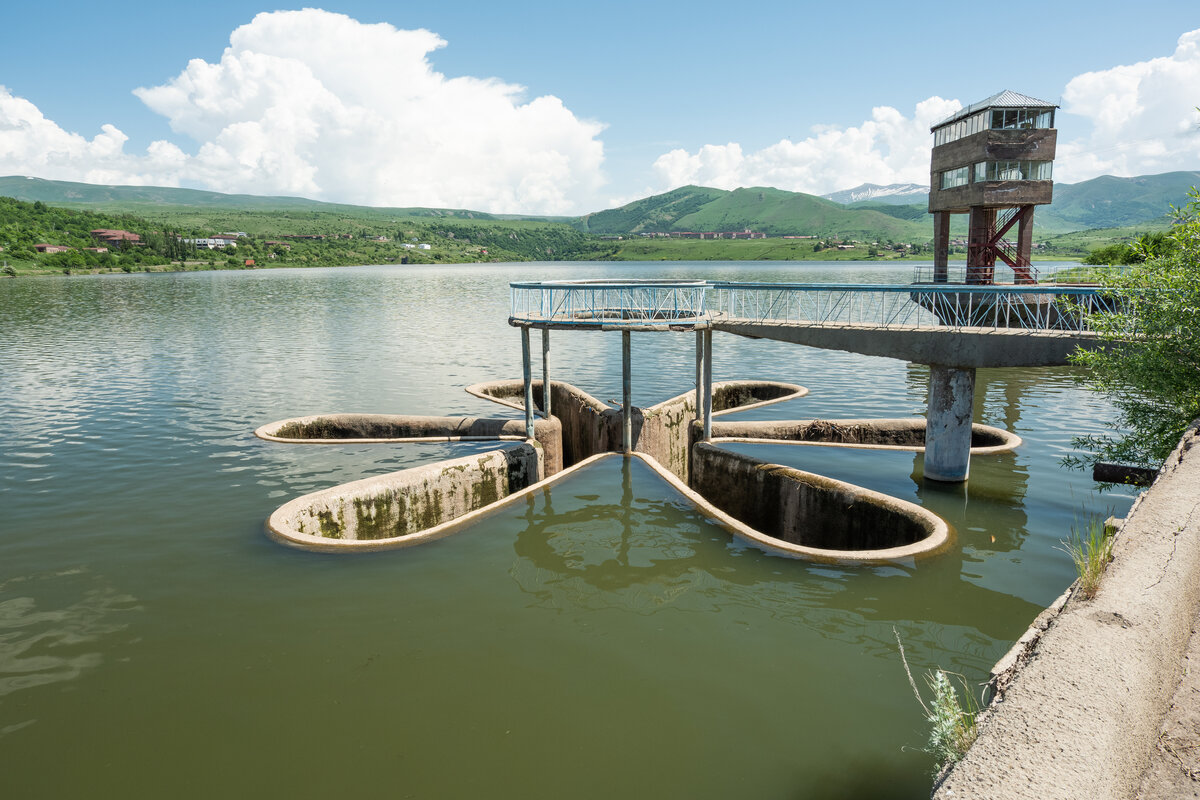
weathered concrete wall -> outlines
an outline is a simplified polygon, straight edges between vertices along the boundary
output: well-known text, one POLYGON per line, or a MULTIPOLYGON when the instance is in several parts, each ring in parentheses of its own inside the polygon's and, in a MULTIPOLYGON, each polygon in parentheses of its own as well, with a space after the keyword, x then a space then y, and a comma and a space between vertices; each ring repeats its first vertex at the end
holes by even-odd
MULTIPOLYGON (((568 467, 599 453, 619 450, 621 441, 621 419, 619 409, 612 408, 570 384, 551 381, 553 419, 560 432, 558 449, 561 453, 562 463, 568 467)), ((475 396, 523 411, 523 385, 522 381, 504 380, 472 385, 465 390, 475 396)), ((534 407, 539 413, 544 409, 542 380, 532 381, 534 407)), ((635 411, 635 430, 639 414, 635 411)), ((534 423, 547 422, 544 418, 534 423)))
MULTIPOLYGON (((292 418, 271 423, 256 429, 255 435, 265 440, 289 443, 366 443, 418 441, 494 440, 525 440, 524 421, 489 418, 362 414, 329 414, 292 418)), ((535 421, 535 437, 542 449, 546 474, 551 475, 561 470, 563 465, 560 425, 556 419, 535 421)))
MULTIPOLYGON (((568 466, 600 453, 622 450, 621 409, 609 406, 570 384, 552 381, 552 416, 561 422, 561 448, 563 463, 568 466)), ((689 432, 690 423, 696 416, 695 391, 682 394, 644 410, 637 407, 632 408, 632 449, 649 455, 686 482, 688 476, 689 432)), ((767 381, 726 381, 713 384, 713 414, 724 414, 804 396, 809 390, 795 384, 767 381)), ((468 393, 523 411, 523 385, 521 381, 497 381, 469 386, 468 393)), ((533 381, 533 396, 535 407, 539 412, 544 408, 542 381, 533 381)))
POLYGON ((933 795, 938 800, 966 798, 1062 800, 1129 800, 1135 796, 1157 741, 1161 724, 1182 671, 1183 656, 1200 607, 1200 441, 1200 421, 1189 429, 1149 490, 1138 499, 1116 537, 1112 561, 1093 600, 1071 597, 1061 612, 1039 626, 1005 661, 1015 666, 1003 673, 996 699, 980 719, 978 739, 963 760, 948 773, 933 795))
POLYGON ((543 479, 542 449, 526 443, 500 450, 418 467, 354 482, 302 496, 278 508, 268 520, 268 531, 278 540, 310 550, 382 549, 405 546, 437 537, 450 522, 492 504, 543 479))
MULTIPOLYGON (((925 443, 926 420, 922 418, 903 419, 859 419, 776 421, 743 421, 713 422, 713 439, 753 439, 885 447, 896 447, 918 450, 923 448, 925 443)), ((1014 448, 1021 444, 1021 437, 1004 430, 976 423, 972 425, 971 452, 976 455, 1014 448)))
POLYGON ((949 543, 949 529, 944 521, 919 506, 843 482, 726 451, 716 445, 700 442, 692 448, 692 488, 719 508, 751 528, 810 552, 796 551, 800 554, 830 557, 881 559, 907 557, 939 550, 949 543))
MULTIPOLYGON (((690 430, 697 415, 694 390, 655 405, 645 411, 640 423, 635 416, 635 450, 650 455, 684 482, 688 482, 690 446, 700 438, 699 432, 690 430)), ((766 381, 724 381, 713 384, 713 415, 717 416, 801 397, 807 394, 808 389, 794 384, 766 381)))

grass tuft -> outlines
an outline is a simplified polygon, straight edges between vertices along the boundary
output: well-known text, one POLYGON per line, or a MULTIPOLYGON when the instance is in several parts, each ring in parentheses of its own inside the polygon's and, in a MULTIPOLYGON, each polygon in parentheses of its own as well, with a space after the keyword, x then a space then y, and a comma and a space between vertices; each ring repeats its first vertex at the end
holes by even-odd
POLYGON ((1092 516, 1081 531, 1080 526, 1072 526, 1071 536, 1069 540, 1062 543, 1061 549, 1070 555, 1075 565, 1078 578, 1077 590, 1083 599, 1091 599, 1097 595, 1101 578, 1108 564, 1112 560, 1113 532, 1099 516, 1092 516))

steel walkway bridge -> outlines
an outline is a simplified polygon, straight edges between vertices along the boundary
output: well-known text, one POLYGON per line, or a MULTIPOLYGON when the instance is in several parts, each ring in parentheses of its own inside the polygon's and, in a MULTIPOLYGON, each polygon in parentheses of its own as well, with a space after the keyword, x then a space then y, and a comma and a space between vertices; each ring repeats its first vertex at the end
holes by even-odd
POLYGON ((926 477, 958 482, 967 478, 975 368, 986 367, 1063 365, 1074 350, 1096 346, 1099 337, 1088 325, 1092 314, 1119 310, 1114 296, 1096 287, 1045 285, 881 284, 806 284, 709 281, 597 281, 511 282, 510 324, 522 330, 527 428, 532 429, 533 412, 529 330, 542 329, 543 380, 549 382, 549 330, 620 330, 623 335, 623 383, 627 449, 629 441, 631 331, 695 331, 697 403, 706 440, 711 432, 711 352, 713 331, 906 360, 931 366, 926 442, 926 477))

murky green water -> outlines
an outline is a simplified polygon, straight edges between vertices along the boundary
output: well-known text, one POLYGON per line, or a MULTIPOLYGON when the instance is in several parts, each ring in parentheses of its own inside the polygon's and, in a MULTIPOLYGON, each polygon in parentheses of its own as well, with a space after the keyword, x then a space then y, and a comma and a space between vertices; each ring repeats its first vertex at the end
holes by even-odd
MULTIPOLYGON (((594 265, 472 266, 109 276, 0 283, 0 797, 329 796, 464 798, 594 797, 915 798, 928 795, 926 728, 899 662, 892 628, 900 631, 914 669, 942 666, 976 681, 1073 576, 1059 542, 1085 510, 1124 513, 1129 497, 1093 494, 1091 481, 1056 466, 1073 433, 1096 430, 1108 411, 1060 369, 979 371, 977 420, 1013 429, 1026 440, 1019 451, 974 459, 968 488, 936 489, 919 485, 914 455, 761 445, 756 455, 841 477, 925 504, 948 519, 959 533, 952 552, 931 560, 872 569, 815 565, 768 555, 729 540, 640 463, 612 457, 452 538, 406 551, 348 557, 306 554, 275 545, 262 534, 263 519, 284 500, 318 488, 487 446, 286 446, 254 440, 250 432, 263 422, 320 411, 504 414, 460 390, 471 382, 520 376, 519 336, 506 325, 508 280, 613 276, 907 282, 909 269, 878 266, 594 265)), ((717 335, 713 377, 792 380, 813 390, 807 398, 745 413, 757 419, 910 416, 923 412, 925 370, 897 362, 717 335)), ((634 397, 644 407, 688 389, 693 376, 694 338, 682 335, 634 334, 634 397)), ((620 336, 577 332, 552 339, 553 374, 605 399, 620 396, 620 336)))

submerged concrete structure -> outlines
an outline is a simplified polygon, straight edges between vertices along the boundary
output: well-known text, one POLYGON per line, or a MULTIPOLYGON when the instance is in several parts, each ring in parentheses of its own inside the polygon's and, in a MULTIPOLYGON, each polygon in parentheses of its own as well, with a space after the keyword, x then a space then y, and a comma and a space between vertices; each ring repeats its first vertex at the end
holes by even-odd
POLYGON ((439 534, 571 467, 611 452, 644 458, 718 517, 733 520, 734 532, 770 550, 809 558, 872 561, 928 555, 948 544, 948 527, 918 506, 848 484, 722 450, 720 441, 761 441, 924 450, 924 479, 957 483, 967 478, 971 452, 1016 447, 1018 437, 971 422, 975 367, 1064 363, 1067 352, 1092 340, 1076 307, 1096 300, 1089 290, 971 287, 967 291, 911 286, 848 286, 680 281, 572 281, 513 285, 512 323, 521 333, 522 380, 478 384, 467 389, 474 395, 524 412, 524 420, 341 414, 284 420, 258 429, 259 438, 280 442, 421 441, 490 440, 506 443, 499 449, 460 463, 442 462, 441 471, 410 470, 301 497, 271 515, 270 531, 282 541, 314 549, 353 549, 403 546, 439 534), (813 420, 731 425, 713 422, 722 413, 804 396, 804 387, 769 381, 712 381, 714 331, 902 358, 931 366, 927 420, 813 420), (621 333, 622 401, 615 409, 568 384, 550 380, 550 336, 553 329, 621 333), (634 332, 691 332, 695 337, 695 388, 645 410, 634 405, 631 379, 634 332), (533 330, 541 331, 542 379, 533 380, 533 330))
MULTIPOLYGON (((420 441, 499 441, 501 449, 357 481, 299 497, 280 507, 268 520, 268 531, 275 540, 304 549, 328 552, 357 552, 399 548, 434 540, 468 527, 474 520, 598 458, 619 454, 643 459, 705 513, 739 537, 771 552, 814 560, 876 563, 936 554, 950 544, 953 533, 943 520, 917 505, 830 478, 763 462, 722 448, 722 442, 757 442, 921 450, 924 434, 924 420, 803 420, 776 422, 710 422, 710 439, 701 443, 704 432, 691 392, 647 408, 612 408, 569 384, 516 381, 498 381, 468 387, 470 394, 517 410, 528 391, 540 413, 548 404, 557 411, 554 419, 535 419, 535 440, 512 434, 524 424, 520 420, 349 414, 306 417, 272 423, 255 431, 260 438, 281 443, 415 442, 420 441), (551 460, 563 467, 552 473, 551 460)), ((704 392, 713 417, 804 396, 808 390, 797 385, 762 381, 725 381, 704 392)), ((996 429, 976 425, 975 452, 1014 448, 1021 440, 996 429)))

